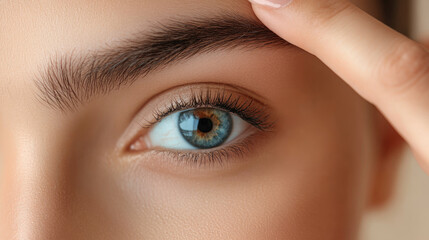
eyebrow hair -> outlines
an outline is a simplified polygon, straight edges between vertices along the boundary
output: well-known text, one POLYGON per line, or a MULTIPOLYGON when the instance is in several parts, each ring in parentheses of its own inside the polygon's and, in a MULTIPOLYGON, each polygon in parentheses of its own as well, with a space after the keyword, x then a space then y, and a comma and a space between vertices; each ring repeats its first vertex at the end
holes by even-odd
POLYGON ((256 20, 230 14, 224 14, 208 17, 194 17, 190 19, 183 18, 172 18, 163 23, 158 22, 150 29, 137 34, 131 38, 119 42, 117 46, 91 51, 86 55, 78 55, 74 52, 58 57, 51 58, 47 66, 35 80, 38 91, 37 98, 45 104, 54 109, 62 111, 73 111, 96 95, 102 95, 129 85, 136 81, 138 77, 145 76, 153 71, 192 57, 196 55, 222 49, 244 48, 279 47, 290 46, 290 44, 271 31, 261 23, 256 20))

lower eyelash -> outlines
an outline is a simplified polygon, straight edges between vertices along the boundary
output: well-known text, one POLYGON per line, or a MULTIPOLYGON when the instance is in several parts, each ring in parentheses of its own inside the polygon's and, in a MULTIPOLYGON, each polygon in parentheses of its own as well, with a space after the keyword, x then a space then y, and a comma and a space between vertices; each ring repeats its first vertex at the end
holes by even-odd
POLYGON ((253 143, 253 138, 258 136, 257 132, 256 134, 252 134, 240 140, 235 143, 225 146, 219 147, 219 149, 212 149, 205 151, 190 151, 186 152, 182 151, 160 150, 153 150, 157 154, 165 154, 168 159, 172 159, 174 163, 185 165, 189 167, 212 167, 217 166, 222 167, 225 163, 229 163, 228 159, 239 159, 243 158, 245 154, 249 152, 252 147, 253 143))

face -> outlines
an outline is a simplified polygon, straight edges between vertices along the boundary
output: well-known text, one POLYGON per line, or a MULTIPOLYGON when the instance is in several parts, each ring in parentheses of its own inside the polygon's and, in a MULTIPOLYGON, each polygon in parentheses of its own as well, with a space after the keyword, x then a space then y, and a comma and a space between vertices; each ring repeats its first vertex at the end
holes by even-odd
POLYGON ((354 239, 376 175, 380 138, 373 130, 375 123, 372 108, 315 57, 278 39, 259 24, 247 1, 194 0, 122 1, 4 1, 0 3, 0 133, 1 180, 0 185, 0 232, 3 239, 123 239, 354 239))

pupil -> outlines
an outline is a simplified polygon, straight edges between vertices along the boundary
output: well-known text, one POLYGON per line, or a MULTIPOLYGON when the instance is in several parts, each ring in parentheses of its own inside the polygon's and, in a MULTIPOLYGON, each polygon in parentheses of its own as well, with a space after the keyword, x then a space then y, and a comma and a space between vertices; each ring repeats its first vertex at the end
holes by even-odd
POLYGON ((206 133, 210 132, 213 128, 213 124, 211 120, 207 118, 203 118, 199 120, 198 125, 198 130, 201 132, 206 133))
POLYGON ((177 123, 180 133, 186 142, 187 142, 198 149, 209 149, 217 147, 223 144, 228 138, 230 136, 233 125, 233 121, 231 113, 215 109, 207 108, 202 108, 200 109, 191 109, 180 113, 177 123))

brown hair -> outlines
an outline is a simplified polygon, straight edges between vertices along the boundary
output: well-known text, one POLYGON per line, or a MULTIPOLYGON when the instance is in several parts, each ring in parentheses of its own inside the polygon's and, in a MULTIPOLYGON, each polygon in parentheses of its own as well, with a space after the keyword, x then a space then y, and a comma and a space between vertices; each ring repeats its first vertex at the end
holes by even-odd
POLYGON ((411 20, 411 12, 412 0, 381 0, 382 2, 383 16, 385 23, 402 33, 408 35, 410 34, 411 20))

